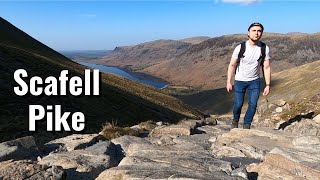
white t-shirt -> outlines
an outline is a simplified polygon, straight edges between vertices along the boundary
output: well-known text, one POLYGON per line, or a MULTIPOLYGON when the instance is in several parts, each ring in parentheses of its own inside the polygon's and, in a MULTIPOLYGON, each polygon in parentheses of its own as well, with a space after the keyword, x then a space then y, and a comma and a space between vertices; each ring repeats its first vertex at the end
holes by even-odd
MULTIPOLYGON (((235 76, 235 80, 240 81, 250 81, 255 80, 260 78, 260 62, 257 60, 260 58, 261 54, 261 43, 260 41, 258 45, 251 46, 249 43, 249 40, 246 41, 246 48, 244 53, 244 57, 240 59, 240 61, 237 67, 235 76)), ((232 55, 232 58, 237 59, 238 59, 238 55, 240 51, 241 45, 239 44, 235 49, 232 55)), ((269 46, 266 46, 266 52, 265 61, 270 60, 269 46)))

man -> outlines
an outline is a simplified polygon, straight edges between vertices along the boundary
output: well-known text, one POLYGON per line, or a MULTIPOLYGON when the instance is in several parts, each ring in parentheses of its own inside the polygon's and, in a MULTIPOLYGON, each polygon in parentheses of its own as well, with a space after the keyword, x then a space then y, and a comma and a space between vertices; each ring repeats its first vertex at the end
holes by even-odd
POLYGON ((259 23, 253 23, 249 26, 247 36, 248 34, 249 39, 245 42, 237 46, 234 51, 228 68, 227 77, 227 83, 226 88, 229 93, 234 91, 234 98, 233 119, 232 123, 231 128, 238 128, 238 125, 246 91, 248 91, 248 108, 244 118, 243 129, 250 129, 251 124, 256 111, 257 103, 259 98, 260 90, 260 67, 262 67, 262 71, 264 75, 265 81, 265 87, 263 91, 263 96, 268 95, 270 91, 270 87, 271 73, 270 62, 269 47, 263 43, 259 41, 262 36, 264 29, 263 25, 259 23), (235 75, 234 88, 232 82, 232 77, 234 73, 235 75), (245 47, 240 47, 245 44, 245 47), (243 53, 243 55, 239 54, 243 53))

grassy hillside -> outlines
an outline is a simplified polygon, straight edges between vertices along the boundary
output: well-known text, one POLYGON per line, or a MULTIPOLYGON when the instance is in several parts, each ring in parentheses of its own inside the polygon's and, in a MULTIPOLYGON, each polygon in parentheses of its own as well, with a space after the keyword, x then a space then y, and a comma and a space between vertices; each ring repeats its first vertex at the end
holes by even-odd
MULTIPOLYGON (((305 98, 308 100, 315 95, 320 93, 320 80, 319 76, 320 66, 320 61, 316 61, 304 65, 289 69, 276 73, 272 73, 271 90, 269 95, 265 97, 261 96, 259 102, 261 104, 266 103, 267 99, 269 104, 281 99, 288 101, 297 102, 305 98)), ((219 88, 221 89, 209 90, 203 91, 192 95, 184 96, 177 96, 178 98, 191 105, 201 110, 206 113, 219 114, 232 113, 233 101, 233 94, 227 93, 225 88, 219 88)), ((264 82, 262 79, 262 83, 264 82)))
POLYGON ((314 61, 316 62, 309 63, 301 66, 286 70, 273 74, 272 83, 272 95, 267 99, 271 101, 275 101, 281 98, 288 100, 297 100, 305 98, 309 99, 313 96, 320 93, 320 80, 319 76, 320 68, 320 61, 314 61))
POLYGON ((63 111, 74 112, 80 111, 86 116, 86 130, 82 133, 99 132, 103 124, 112 120, 116 120, 120 126, 126 126, 133 125, 139 122, 149 120, 161 120, 174 122, 186 117, 189 118, 198 118, 202 116, 201 112, 196 110, 176 99, 152 87, 143 85, 112 74, 101 73, 100 96, 80 96, 78 97, 70 95, 64 96, 17 96, 12 89, 17 85, 13 78, 14 72, 18 69, 25 69, 28 73, 28 77, 37 76, 44 78, 50 76, 59 77, 61 71, 65 69, 69 69, 69 77, 76 76, 84 77, 84 71, 85 67, 73 62, 62 55, 49 48, 15 27, 0 17, 0 71, 1 75, 0 84, 0 117, 1 121, 0 130, 0 141, 3 141, 26 135, 32 135, 44 141, 60 136, 66 135, 66 133, 47 133, 45 120, 38 124, 38 131, 35 133, 28 132, 28 115, 29 105, 35 104, 44 105, 53 105, 58 104, 62 106, 63 111))

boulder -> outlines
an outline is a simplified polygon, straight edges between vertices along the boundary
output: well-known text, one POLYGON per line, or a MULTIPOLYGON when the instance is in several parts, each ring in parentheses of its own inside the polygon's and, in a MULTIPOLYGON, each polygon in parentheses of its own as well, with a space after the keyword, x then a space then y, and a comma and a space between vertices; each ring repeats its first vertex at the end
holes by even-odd
POLYGON ((284 100, 282 99, 281 99, 277 101, 276 100, 275 105, 279 106, 277 107, 282 107, 286 104, 288 103, 284 100))
POLYGON ((96 143, 99 139, 103 139, 101 135, 97 134, 72 134, 74 135, 67 136, 62 138, 56 139, 45 144, 44 151, 44 152, 49 153, 53 151, 58 149, 63 150, 70 151, 87 147, 96 143))
POLYGON ((20 160, 28 158, 34 158, 41 154, 37 146, 33 137, 31 136, 27 136, 25 137, 24 137, 13 140, 0 143, 0 161, 9 160, 11 159, 16 160, 20 160))
POLYGON ((0 162, 0 179, 23 179, 34 180, 43 179, 58 180, 62 180, 66 179, 66 174, 62 168, 58 166, 49 166, 37 164, 36 162, 29 160, 19 160, 17 161, 10 160, 6 161, 0 162))
POLYGON ((151 144, 148 141, 142 138, 134 136, 124 135, 126 136, 122 136, 118 138, 112 139, 111 142, 115 144, 117 147, 121 148, 124 154, 126 154, 128 149, 129 145, 134 143, 139 144, 151 144))
POLYGON ((168 126, 161 126, 157 127, 150 132, 149 137, 161 137, 163 135, 191 135, 192 133, 192 127, 189 126, 191 125, 172 125, 168 126))
POLYGON ((280 154, 270 152, 270 153, 266 155, 263 162, 257 165, 255 165, 247 167, 247 171, 252 173, 253 172, 254 172, 259 174, 258 179, 296 179, 302 180, 305 179, 320 179, 320 172, 305 165, 297 162, 284 156, 280 154))
POLYGON ((85 149, 69 151, 52 153, 46 156, 39 160, 39 164, 50 166, 57 165, 63 166, 61 167, 66 170, 68 177, 72 179, 93 179, 97 177, 100 173, 106 169, 117 165, 122 157, 118 156, 119 152, 116 152, 117 149, 114 144, 107 141, 103 142, 100 142, 92 146, 85 149))
POLYGON ((320 124, 320 114, 318 114, 318 115, 313 118, 313 119, 316 123, 320 124))
POLYGON ((320 123, 319 125, 316 121, 309 119, 303 119, 299 122, 293 123, 285 128, 284 130, 287 131, 291 132, 295 134, 305 135, 308 136, 308 135, 313 136, 320 136, 320 123))

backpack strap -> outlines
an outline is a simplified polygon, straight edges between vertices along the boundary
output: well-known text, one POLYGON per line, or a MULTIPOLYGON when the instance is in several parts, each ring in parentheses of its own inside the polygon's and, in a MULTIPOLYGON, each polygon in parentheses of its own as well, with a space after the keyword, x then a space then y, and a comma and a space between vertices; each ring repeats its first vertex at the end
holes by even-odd
POLYGON ((239 63, 242 57, 243 58, 244 57, 244 53, 246 49, 246 40, 244 43, 243 41, 240 45, 240 50, 238 56, 237 62, 239 65, 239 63))
POLYGON ((262 42, 261 43, 261 52, 260 61, 260 65, 262 70, 263 78, 264 76, 264 65, 263 65, 265 60, 266 54, 266 44, 262 42))
POLYGON ((260 59, 261 57, 261 63, 260 61, 261 64, 259 65, 263 66, 263 62, 265 61, 266 53, 266 44, 262 42, 261 43, 261 54, 260 59))
POLYGON ((246 49, 246 41, 245 41, 241 43, 240 46, 240 50, 238 56, 237 63, 235 71, 235 75, 236 73, 236 72, 239 66, 240 62, 241 59, 244 58, 244 54, 246 49))

